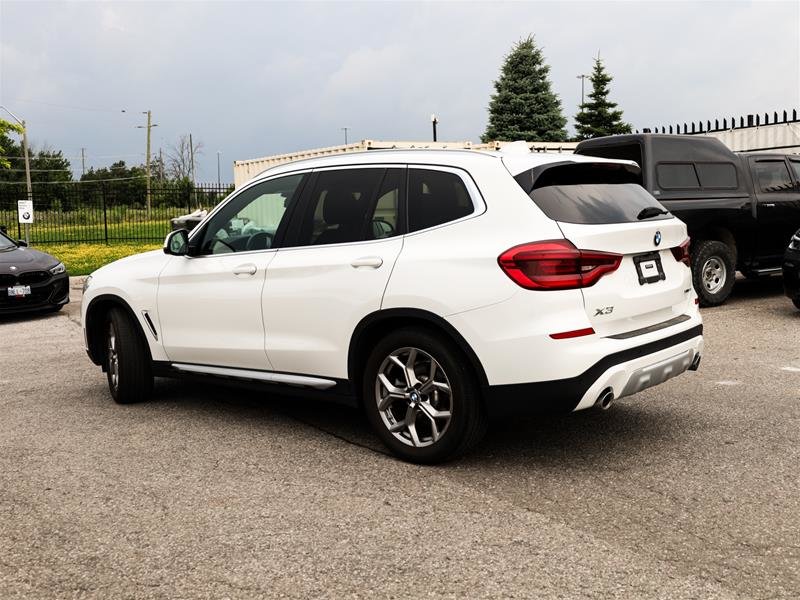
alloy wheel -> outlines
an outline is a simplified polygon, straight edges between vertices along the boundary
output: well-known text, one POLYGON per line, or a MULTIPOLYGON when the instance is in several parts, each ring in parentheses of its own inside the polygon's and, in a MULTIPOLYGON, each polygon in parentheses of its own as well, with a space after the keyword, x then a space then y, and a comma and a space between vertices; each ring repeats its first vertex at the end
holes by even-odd
POLYGON ((382 422, 396 439, 407 445, 415 447, 426 447, 438 442, 446 432, 452 419, 453 397, 450 382, 442 366, 428 353, 418 348, 404 347, 394 351, 385 358, 379 367, 375 385, 375 399, 382 422))
POLYGON ((119 359, 116 342, 116 332, 113 323, 109 323, 109 327, 107 339, 108 372, 111 384, 114 389, 118 389, 119 379, 119 359))

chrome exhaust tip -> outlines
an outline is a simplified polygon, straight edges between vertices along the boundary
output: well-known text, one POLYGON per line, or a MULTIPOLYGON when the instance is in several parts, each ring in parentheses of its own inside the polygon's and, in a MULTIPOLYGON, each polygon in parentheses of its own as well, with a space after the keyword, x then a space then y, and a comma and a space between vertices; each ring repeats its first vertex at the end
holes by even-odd
POLYGON ((701 356, 698 352, 698 354, 696 354, 692 361, 691 365, 689 366, 688 370, 693 371, 697 371, 699 367, 701 360, 701 356))
POLYGON ((608 388, 602 392, 598 398, 595 404, 597 406, 602 410, 606 410, 610 409, 613 403, 614 399, 614 394, 612 388, 608 388))

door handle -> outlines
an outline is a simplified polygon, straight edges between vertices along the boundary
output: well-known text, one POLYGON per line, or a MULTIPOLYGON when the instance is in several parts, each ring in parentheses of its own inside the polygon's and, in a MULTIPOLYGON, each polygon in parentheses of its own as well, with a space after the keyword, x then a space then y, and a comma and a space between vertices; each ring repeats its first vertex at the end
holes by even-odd
POLYGON ((773 208, 777 205, 774 203, 764 203, 760 206, 762 206, 766 208, 773 208))
POLYGON ((368 267, 377 269, 382 266, 383 262, 382 258, 377 256, 368 256, 356 259, 351 262, 351 266, 355 268, 364 267, 368 267))
POLYGON ((240 265, 233 269, 233 274, 237 276, 240 275, 253 275, 256 273, 257 269, 256 265, 251 263, 240 265))

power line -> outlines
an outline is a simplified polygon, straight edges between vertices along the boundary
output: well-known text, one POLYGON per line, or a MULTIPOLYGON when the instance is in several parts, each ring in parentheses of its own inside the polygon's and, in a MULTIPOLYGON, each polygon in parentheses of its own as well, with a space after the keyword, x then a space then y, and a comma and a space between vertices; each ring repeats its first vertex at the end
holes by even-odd
MULTIPOLYGON (((112 181, 121 181, 139 179, 145 179, 147 175, 138 176, 92 180, 55 181, 33 181, 31 185, 54 184, 81 184, 98 183, 112 181)), ((25 182, 14 182, 0 181, 0 184, 5 185, 19 185, 25 182)))
MULTIPOLYGON (((133 153, 131 154, 123 154, 101 155, 94 155, 86 154, 85 157, 88 158, 114 158, 136 156, 144 156, 144 153, 133 153)), ((76 159, 76 160, 81 158, 81 155, 73 156, 59 156, 52 154, 44 157, 47 158, 53 158, 76 159)), ((24 160, 24 157, 16 156, 0 156, 0 158, 9 159, 20 160, 24 160)))
MULTIPOLYGON (((64 168, 60 169, 30 169, 29 172, 70 172, 75 169, 69 168, 64 168)), ((25 169, 4 169, 0 172, 25 172, 25 169)))
POLYGON ((107 109, 92 107, 84 107, 72 105, 67 105, 36 100, 16 98, 14 101, 19 102, 39 104, 47 106, 76 110, 95 112, 118 113, 125 112, 119 109, 107 109))

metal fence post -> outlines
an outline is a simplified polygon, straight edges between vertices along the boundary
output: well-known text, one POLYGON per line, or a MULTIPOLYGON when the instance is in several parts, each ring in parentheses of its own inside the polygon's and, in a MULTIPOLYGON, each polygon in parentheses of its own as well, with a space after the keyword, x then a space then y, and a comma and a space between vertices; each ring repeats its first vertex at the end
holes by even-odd
POLYGON ((108 232, 106 198, 106 186, 105 182, 102 182, 101 193, 103 213, 104 231, 104 235, 106 246, 109 242, 108 236, 108 232))

